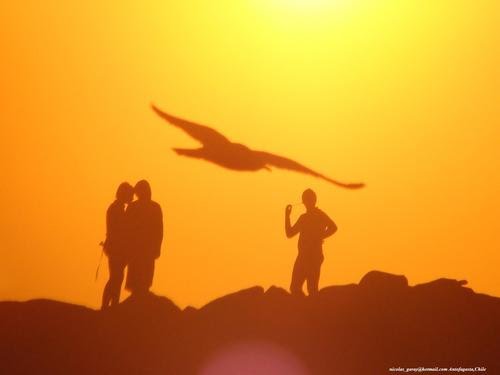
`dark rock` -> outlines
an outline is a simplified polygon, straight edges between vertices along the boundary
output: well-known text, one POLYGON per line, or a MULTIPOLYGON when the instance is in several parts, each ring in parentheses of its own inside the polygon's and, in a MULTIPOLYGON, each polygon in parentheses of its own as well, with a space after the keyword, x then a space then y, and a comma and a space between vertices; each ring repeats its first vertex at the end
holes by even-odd
POLYGON ((168 298, 151 295, 138 299, 131 298, 114 308, 101 312, 79 306, 46 300, 23 302, 0 302, 0 374, 177 374, 199 374, 216 359, 229 355, 231 361, 237 361, 245 356, 266 366, 273 362, 288 359, 313 374, 335 374, 352 375, 389 373, 389 367, 444 367, 455 366, 468 367, 485 366, 488 374, 500 373, 500 299, 475 293, 461 281, 442 279, 410 288, 405 277, 374 271, 364 276, 359 285, 332 286, 323 288, 316 297, 296 298, 285 290, 274 286, 265 291, 260 287, 249 288, 215 300, 200 309, 189 307, 182 311, 168 298))
POLYGON ((406 291, 408 287, 408 282, 407 278, 403 275, 395 275, 379 271, 370 271, 360 280, 359 286, 364 289, 368 290, 371 292, 381 292, 385 293, 406 291))

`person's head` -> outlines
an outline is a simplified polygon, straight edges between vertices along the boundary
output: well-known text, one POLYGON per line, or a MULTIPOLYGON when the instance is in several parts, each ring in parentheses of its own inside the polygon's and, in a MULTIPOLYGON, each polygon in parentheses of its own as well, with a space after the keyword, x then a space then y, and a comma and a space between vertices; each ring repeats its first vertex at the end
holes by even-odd
POLYGON ((307 209, 311 209, 315 207, 317 201, 317 197, 315 193, 312 189, 307 189, 303 192, 302 197, 302 201, 306 208, 307 209))
POLYGON ((134 188, 134 191, 136 195, 139 200, 150 200, 151 198, 151 188, 149 183, 145 180, 138 181, 134 188))
POLYGON ((127 182, 122 182, 119 186, 116 192, 116 200, 123 203, 130 203, 133 199, 134 192, 134 188, 127 182))

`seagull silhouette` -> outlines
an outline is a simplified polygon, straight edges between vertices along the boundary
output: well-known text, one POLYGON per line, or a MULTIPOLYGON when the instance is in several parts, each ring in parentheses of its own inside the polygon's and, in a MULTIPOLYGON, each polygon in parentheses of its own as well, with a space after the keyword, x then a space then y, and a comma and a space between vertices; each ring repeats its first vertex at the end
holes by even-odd
POLYGON ((303 165, 291 159, 263 151, 255 151, 242 144, 234 143, 212 128, 182 119, 169 114, 152 105, 152 109, 162 118, 172 125, 181 129, 193 138, 201 143, 203 147, 195 149, 172 148, 179 155, 206 160, 225 168, 240 171, 256 171, 262 169, 271 170, 270 166, 294 171, 310 175, 327 181, 343 188, 354 189, 362 188, 364 183, 345 183, 334 180, 303 165))

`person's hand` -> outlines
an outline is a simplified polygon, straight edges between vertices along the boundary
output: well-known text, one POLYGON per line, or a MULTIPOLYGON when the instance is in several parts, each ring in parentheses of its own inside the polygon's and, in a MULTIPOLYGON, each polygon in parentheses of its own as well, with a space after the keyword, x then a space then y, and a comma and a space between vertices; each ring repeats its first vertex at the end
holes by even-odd
POLYGON ((285 213, 288 217, 291 213, 292 209, 292 205, 287 205, 286 208, 285 213))

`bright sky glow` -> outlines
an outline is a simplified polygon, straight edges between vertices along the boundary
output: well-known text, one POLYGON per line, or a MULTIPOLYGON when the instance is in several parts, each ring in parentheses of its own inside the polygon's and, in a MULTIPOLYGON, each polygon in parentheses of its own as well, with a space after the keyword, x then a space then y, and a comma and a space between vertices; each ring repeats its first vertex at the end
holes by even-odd
MULTIPOLYGON (((296 240, 288 240, 282 231, 285 204, 296 202, 305 187, 317 191, 319 206, 337 222, 340 231, 326 242, 320 286, 355 283, 372 268, 405 275, 414 285, 441 277, 467 279, 474 290, 500 296, 500 234, 498 230, 500 173, 500 112, 499 99, 500 65, 500 1, 424 0, 147 0, 143 2, 90 1, 2 2, 0 6, 0 37, 3 53, 0 63, 2 98, 0 149, 4 203, 0 212, 1 259, 0 300, 50 298, 98 307, 107 276, 106 263, 97 282, 93 282, 105 229, 105 212, 120 181, 150 180, 154 198, 164 208, 165 236, 163 252, 157 263, 153 292, 170 297, 181 306, 200 306, 222 295, 255 285, 288 287, 297 250, 296 240), (333 188, 320 180, 286 171, 236 173, 199 160, 178 157, 170 147, 198 147, 188 136, 161 121, 150 109, 151 102, 181 117, 211 125, 234 141, 292 158, 338 179, 367 182, 367 188, 355 193, 333 188)), ((294 219, 302 212, 297 206, 294 219)))

